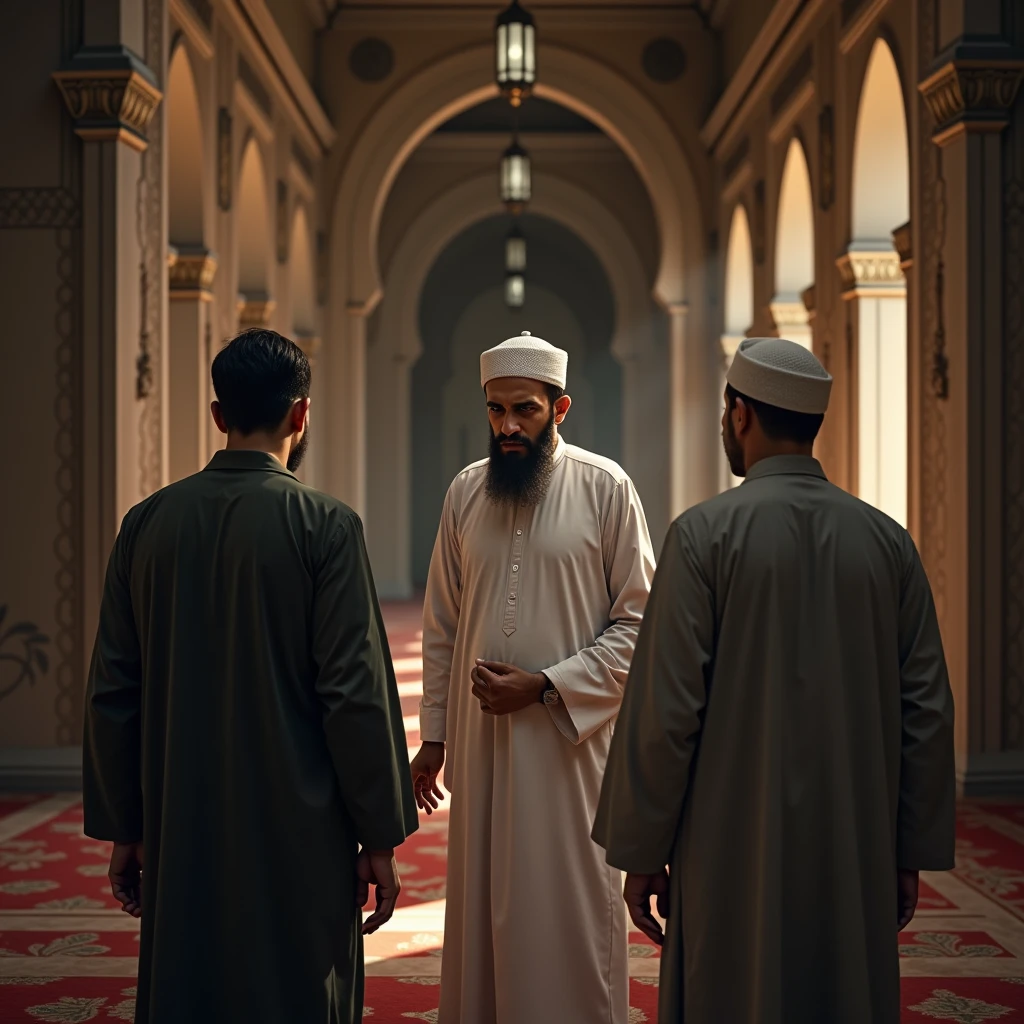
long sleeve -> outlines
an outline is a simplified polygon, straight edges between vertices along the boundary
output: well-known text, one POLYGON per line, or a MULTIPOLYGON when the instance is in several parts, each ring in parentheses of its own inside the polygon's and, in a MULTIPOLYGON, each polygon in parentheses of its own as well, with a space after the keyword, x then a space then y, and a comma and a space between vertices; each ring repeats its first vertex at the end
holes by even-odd
POLYGON ((714 660, 715 624, 713 593, 698 560, 690 526, 685 517, 670 528, 654 581, 611 746, 593 833, 594 840, 606 850, 608 863, 623 870, 644 874, 658 873, 669 861, 682 810, 714 660))
POLYGON ((910 870, 944 870, 954 867, 955 825, 955 773, 953 731, 954 707, 934 603, 928 581, 913 542, 907 535, 908 565, 901 596, 899 623, 899 644, 902 723, 902 742, 897 830, 897 866, 910 870))
POLYGON ((376 850, 396 846, 417 829, 417 817, 408 766, 408 755, 399 694, 358 517, 351 513, 342 520, 316 575, 313 614, 313 656, 317 671, 315 687, 323 709, 323 727, 343 799, 355 826, 356 837, 362 846, 376 850))
POLYGON ((441 520, 429 568, 424 604, 422 650, 423 664, 423 695, 420 708, 421 740, 425 742, 443 742, 446 738, 448 697, 455 642, 459 621, 461 601, 461 557, 454 516, 452 493, 450 489, 444 503, 441 520))
POLYGON ((559 692, 562 703, 552 706, 553 721, 572 743, 582 743, 618 714, 623 692, 648 599, 655 566, 654 554, 642 506, 636 491, 628 477, 620 482, 613 493, 603 532, 602 543, 608 589, 611 602, 608 625, 592 644, 557 664, 545 669, 544 673, 559 692))
POLYGON ((124 523, 109 558, 85 700, 83 752, 84 833, 95 839, 124 843, 138 842, 143 838, 143 804, 141 775, 142 705, 142 672, 140 647, 129 588, 129 561, 126 531, 124 523))

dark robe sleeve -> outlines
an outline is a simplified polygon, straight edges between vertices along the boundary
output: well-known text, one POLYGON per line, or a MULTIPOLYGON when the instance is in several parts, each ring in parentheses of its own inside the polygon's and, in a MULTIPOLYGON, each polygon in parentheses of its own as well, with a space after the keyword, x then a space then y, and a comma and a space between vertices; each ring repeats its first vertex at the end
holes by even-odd
POLYGON ((313 651, 317 671, 316 689, 323 708, 324 729, 345 806, 354 822, 357 841, 367 849, 385 849, 399 845, 418 827, 400 699, 359 519, 352 513, 341 522, 317 574, 314 600, 313 651))
POLYGON ((85 833, 95 839, 124 843, 141 841, 143 834, 143 806, 141 782, 142 694, 141 655, 129 588, 129 559, 126 518, 109 559, 85 701, 83 752, 83 800, 85 833))
POLYGON ((908 870, 944 870, 954 867, 955 827, 955 769, 953 732, 954 706, 931 589, 916 549, 908 534, 905 538, 907 566, 901 596, 899 624, 899 647, 902 718, 902 744, 897 829, 897 865, 908 870))
POLYGON ((638 874, 656 874, 669 863, 680 819, 713 662, 715 629, 712 592, 699 563, 691 525, 685 516, 670 527, 639 634, 612 743, 593 832, 593 839, 606 850, 608 864, 638 874))

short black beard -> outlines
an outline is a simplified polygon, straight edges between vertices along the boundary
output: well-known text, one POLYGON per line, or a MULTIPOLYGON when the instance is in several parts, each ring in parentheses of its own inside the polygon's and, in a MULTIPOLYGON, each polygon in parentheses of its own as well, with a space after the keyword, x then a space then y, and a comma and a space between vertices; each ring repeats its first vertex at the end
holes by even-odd
POLYGON ((745 477, 746 473, 743 451, 736 437, 731 417, 727 415, 723 432, 723 445, 730 469, 733 475, 740 478, 745 477))
POLYGON ((509 436, 490 434, 490 449, 486 494, 495 505, 509 507, 538 505, 546 495, 553 469, 553 456, 557 442, 553 412, 550 420, 535 442, 521 433, 509 436), (521 443, 527 448, 523 454, 502 452, 501 441, 511 440, 521 443))
POLYGON ((303 435, 298 443, 288 456, 287 463, 287 469, 294 474, 300 467, 307 452, 310 436, 309 426, 303 431, 303 435))

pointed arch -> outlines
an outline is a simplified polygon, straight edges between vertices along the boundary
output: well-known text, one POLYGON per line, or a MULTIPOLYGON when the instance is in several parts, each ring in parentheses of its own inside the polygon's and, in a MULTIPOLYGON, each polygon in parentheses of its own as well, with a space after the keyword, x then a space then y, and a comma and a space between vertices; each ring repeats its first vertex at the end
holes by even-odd
POLYGON ((857 241, 880 241, 891 244, 891 232, 909 220, 909 147, 906 116, 900 77, 892 51, 884 39, 880 38, 874 43, 868 63, 859 103, 854 145, 853 188, 851 200, 852 236, 857 241))
POLYGON ((179 247, 201 247, 205 241, 203 180, 203 131, 197 86, 186 46, 182 43, 176 47, 170 61, 167 75, 168 209, 170 244, 179 247))
POLYGON ((857 330, 857 405, 856 458, 858 495, 905 526, 908 510, 908 349, 906 283, 893 242, 893 232, 907 223, 910 215, 909 140, 901 79, 891 48, 879 37, 871 49, 859 102, 854 145, 851 203, 851 240, 847 260, 853 271, 848 300, 856 304, 851 310, 857 330), (858 266, 873 267, 870 279, 860 279, 858 266))
POLYGON ((240 167, 236 221, 238 225, 237 240, 238 291, 247 295, 265 294, 268 289, 268 267, 270 252, 270 237, 269 196, 263 156, 256 138, 252 135, 245 145, 240 167))
POLYGON ((290 256, 289 265, 291 281, 292 330, 296 335, 309 336, 315 334, 316 310, 312 240, 305 205, 299 202, 294 212, 289 250, 290 256))
POLYGON ((777 295, 798 298, 803 291, 814 283, 814 210, 810 175, 806 156, 800 140, 795 137, 789 143, 781 181, 776 225, 775 268, 775 290, 777 295))
POLYGON ((742 203, 737 203, 731 219, 727 249, 725 277, 725 333, 730 336, 744 336, 754 320, 754 273, 752 243, 748 216, 742 203))

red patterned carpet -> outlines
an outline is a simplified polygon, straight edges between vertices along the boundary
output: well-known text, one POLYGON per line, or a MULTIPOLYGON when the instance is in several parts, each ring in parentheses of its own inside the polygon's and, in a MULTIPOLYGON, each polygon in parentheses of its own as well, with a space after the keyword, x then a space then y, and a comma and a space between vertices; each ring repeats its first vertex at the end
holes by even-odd
MULTIPOLYGON (((108 847, 81 835, 81 802, 73 795, 0 795, 0 1022, 52 1021, 59 1022, 133 1020, 138 924, 117 911, 105 880, 108 847)), ((904 1023, 940 1021, 982 1024, 989 1021, 1024 1022, 1024 804, 973 802, 960 807, 957 871, 928 878, 917 917, 900 939, 904 1023)), ((447 816, 443 813, 422 819, 422 828, 398 854, 404 887, 401 907, 387 927, 367 941, 366 1016, 384 1024, 435 1020, 443 938, 447 816)), ((419 612, 414 605, 390 606, 386 612, 411 748, 419 744, 416 714, 420 687, 419 612)), ((638 934, 630 936, 631 1022, 657 1021, 657 950, 638 934)))

